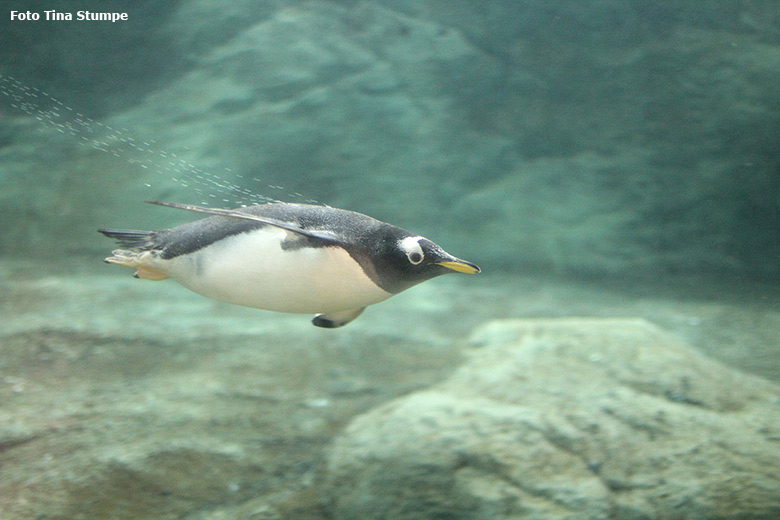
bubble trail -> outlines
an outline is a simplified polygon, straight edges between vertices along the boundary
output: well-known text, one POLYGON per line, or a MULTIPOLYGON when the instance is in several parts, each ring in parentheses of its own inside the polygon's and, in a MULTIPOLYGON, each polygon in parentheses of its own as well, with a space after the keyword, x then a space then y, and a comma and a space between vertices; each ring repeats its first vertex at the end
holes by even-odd
MULTIPOLYGON (((44 127, 71 137, 78 145, 91 148, 125 160, 139 169, 139 173, 154 172, 204 197, 200 204, 205 205, 216 202, 222 205, 245 206, 270 202, 282 202, 281 200, 263 195, 236 184, 220 175, 200 168, 174 153, 158 147, 154 140, 136 138, 125 128, 116 128, 91 118, 76 110, 42 90, 25 84, 12 76, 0 73, 0 99, 6 98, 12 108, 34 118, 44 127)), ((144 186, 151 188, 150 182, 144 182, 144 186)), ((230 175, 232 171, 226 167, 225 172, 230 175)), ((253 177, 254 182, 261 183, 260 179, 253 177)), ((278 186, 267 186, 277 190, 278 186)))

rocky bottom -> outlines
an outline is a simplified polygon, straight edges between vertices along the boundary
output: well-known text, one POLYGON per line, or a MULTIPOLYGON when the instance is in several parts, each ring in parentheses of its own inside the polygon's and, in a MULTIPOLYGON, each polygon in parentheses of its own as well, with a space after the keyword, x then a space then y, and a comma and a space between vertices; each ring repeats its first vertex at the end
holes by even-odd
POLYGON ((373 308, 343 330, 313 328, 307 316, 281 315, 220 304, 198 297, 168 282, 142 282, 125 276, 5 261, 0 266, 0 511, 2 519, 71 519, 560 518, 777 518, 780 514, 780 341, 780 315, 776 288, 707 281, 664 280, 654 284, 585 283, 546 277, 446 277, 423 285, 373 308))

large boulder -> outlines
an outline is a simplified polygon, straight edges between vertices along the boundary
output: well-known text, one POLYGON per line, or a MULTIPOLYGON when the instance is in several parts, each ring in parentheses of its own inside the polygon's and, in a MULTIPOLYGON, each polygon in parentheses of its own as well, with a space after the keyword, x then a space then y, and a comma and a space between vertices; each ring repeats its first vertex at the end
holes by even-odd
POLYGON ((483 518, 564 519, 780 518, 780 388, 767 381, 736 371, 710 359, 650 323, 637 319, 502 320, 487 324, 475 334, 476 349, 473 358, 444 383, 391 402, 356 419, 336 442, 330 457, 330 491, 336 518, 483 518))

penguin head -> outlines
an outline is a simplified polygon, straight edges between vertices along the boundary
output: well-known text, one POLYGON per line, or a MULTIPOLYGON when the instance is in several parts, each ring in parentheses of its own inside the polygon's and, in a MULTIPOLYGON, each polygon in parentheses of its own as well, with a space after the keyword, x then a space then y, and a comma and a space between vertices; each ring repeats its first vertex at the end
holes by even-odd
POLYGON ((373 257, 376 269, 376 275, 382 287, 392 293, 397 293, 429 279, 445 274, 455 272, 471 274, 475 274, 481 271, 477 265, 457 258, 443 250, 439 245, 421 236, 415 235, 399 228, 394 228, 382 245, 382 251, 376 251, 373 257))

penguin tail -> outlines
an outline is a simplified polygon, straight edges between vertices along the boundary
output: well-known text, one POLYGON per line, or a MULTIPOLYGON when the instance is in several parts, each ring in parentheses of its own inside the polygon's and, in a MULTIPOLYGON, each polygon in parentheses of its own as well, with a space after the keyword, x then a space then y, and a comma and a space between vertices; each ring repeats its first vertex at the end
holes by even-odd
POLYGON ((98 229, 99 232, 107 237, 115 240, 120 246, 132 249, 147 250, 152 248, 155 232, 151 231, 116 229, 98 229))

